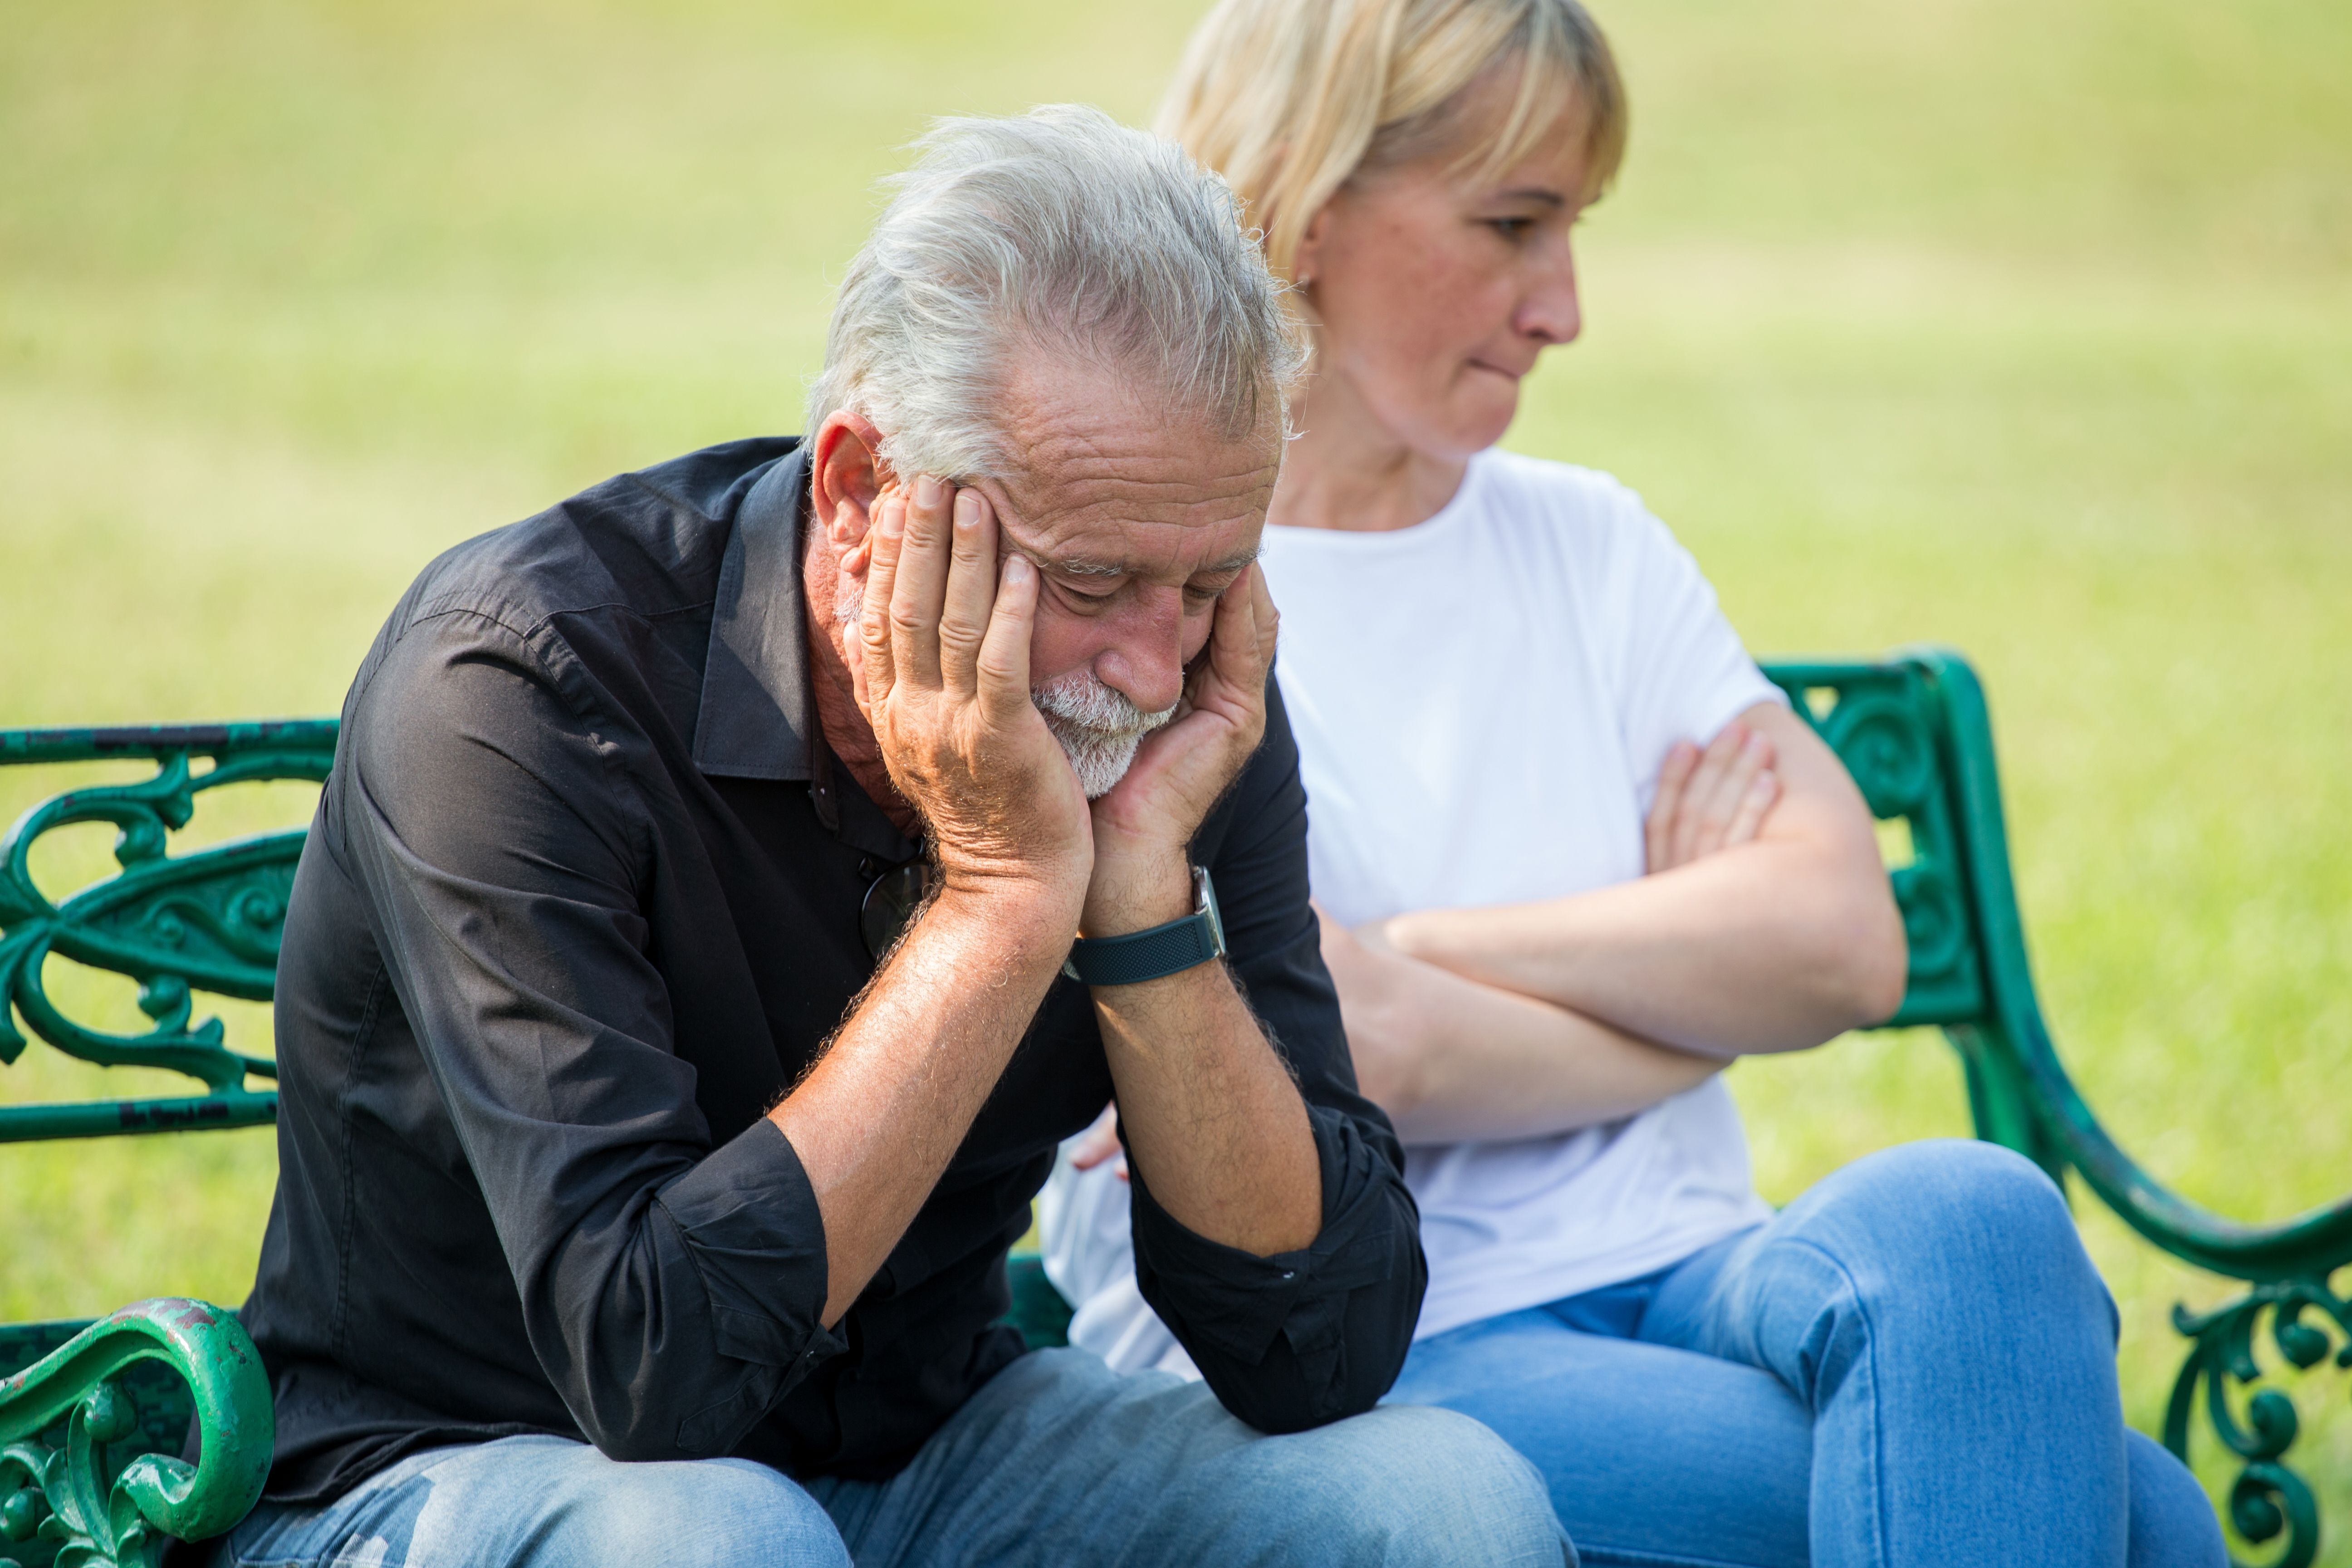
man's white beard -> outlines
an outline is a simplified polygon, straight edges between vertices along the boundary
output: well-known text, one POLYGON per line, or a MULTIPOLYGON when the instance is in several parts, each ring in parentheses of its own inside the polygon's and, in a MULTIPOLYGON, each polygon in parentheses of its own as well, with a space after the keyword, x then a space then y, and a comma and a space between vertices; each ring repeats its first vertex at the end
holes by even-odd
MULTIPOLYGON (((1176 704, 1158 713, 1145 714, 1126 697, 1100 681, 1084 667, 1032 690, 1032 700, 1068 758, 1089 801, 1108 793, 1128 772, 1143 738, 1174 718, 1176 704)), ((848 632, 845 641, 845 658, 862 658, 862 590, 845 583, 838 591, 836 615, 848 632)))
POLYGON ((1157 713, 1144 713, 1128 698, 1100 681, 1084 667, 1033 690, 1032 700, 1069 759, 1088 800, 1097 798, 1110 791, 1128 772, 1143 738, 1175 716, 1176 705, 1157 713))

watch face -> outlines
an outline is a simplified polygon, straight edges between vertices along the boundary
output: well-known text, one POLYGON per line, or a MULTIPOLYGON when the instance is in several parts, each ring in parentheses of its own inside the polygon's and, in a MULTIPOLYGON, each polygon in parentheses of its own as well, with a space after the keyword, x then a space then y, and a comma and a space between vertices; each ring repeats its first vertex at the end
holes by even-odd
POLYGON ((869 886, 860 909, 861 933, 868 952, 877 962, 888 952, 923 901, 927 890, 928 867, 922 860, 883 870, 869 886))
POLYGON ((1227 950, 1221 912, 1213 882, 1206 868, 1195 868, 1197 903, 1200 912, 1205 915, 1210 937, 1214 954, 1221 958, 1226 955, 1227 950))

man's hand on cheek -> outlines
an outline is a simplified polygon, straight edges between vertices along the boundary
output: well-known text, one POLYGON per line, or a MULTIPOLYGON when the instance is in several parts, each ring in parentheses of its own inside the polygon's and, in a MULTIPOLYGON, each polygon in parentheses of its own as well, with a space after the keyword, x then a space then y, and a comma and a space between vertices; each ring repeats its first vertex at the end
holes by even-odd
POLYGON ((1084 934, 1099 937, 1144 929, 1189 913, 1192 899, 1187 848, 1205 817, 1255 751, 1265 727, 1265 687, 1276 647, 1278 617, 1259 569, 1253 563, 1218 599, 1205 655, 1196 660, 1174 720, 1144 740, 1129 770, 1116 786, 1093 803, 1094 864, 1082 923, 1084 934))
POLYGON ((950 891, 1039 889, 1074 900, 1088 877, 1093 851, 1086 801, 1063 752, 1029 699, 1029 649, 1039 589, 1034 567, 1017 553, 999 562, 996 522, 985 496, 920 477, 877 502, 854 672, 857 700, 874 731, 893 783, 929 823, 950 891))

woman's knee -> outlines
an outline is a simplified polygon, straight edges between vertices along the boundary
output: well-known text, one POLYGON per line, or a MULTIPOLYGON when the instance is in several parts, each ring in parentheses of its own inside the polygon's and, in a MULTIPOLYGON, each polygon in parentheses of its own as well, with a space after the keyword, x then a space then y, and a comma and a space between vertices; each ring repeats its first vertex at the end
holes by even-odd
POLYGON ((2194 1476, 2173 1455, 2142 1433, 2126 1432, 2129 1519, 2127 1568, 2225 1568, 2228 1557, 2216 1512, 2194 1476))
POLYGON ((1874 1153, 1826 1178, 1790 1211, 1792 1225, 1836 1255, 1865 1251, 1875 1267, 1897 1273, 1928 1271, 1949 1278, 1958 1271, 1982 1278, 1989 1285, 2005 1279, 2045 1285, 2061 1280, 2095 1288, 2096 1280, 2061 1191, 2047 1174, 2025 1157, 1998 1145, 1973 1140, 1937 1140, 1901 1145, 1874 1153))

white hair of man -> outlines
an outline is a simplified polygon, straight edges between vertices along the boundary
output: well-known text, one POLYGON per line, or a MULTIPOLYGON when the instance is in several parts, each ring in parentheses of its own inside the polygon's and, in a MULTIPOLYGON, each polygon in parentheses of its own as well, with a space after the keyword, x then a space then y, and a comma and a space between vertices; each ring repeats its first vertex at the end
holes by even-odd
MULTIPOLYGON (((1014 460, 992 414, 1020 356, 1039 353, 1120 373, 1172 415, 1199 417, 1227 440, 1246 439, 1272 415, 1276 435, 1287 434, 1287 395, 1305 362, 1305 342, 1230 188, 1172 142, 1122 126, 1094 108, 1051 104, 1018 117, 941 119, 918 142, 915 165, 888 183, 895 193, 844 279, 829 328, 824 368, 811 388, 806 429, 814 433, 834 411, 857 412, 883 434, 878 455, 901 475, 924 473, 952 480, 1003 476, 1014 460)), ((1108 792, 1126 772, 1144 737, 1176 712, 1146 713, 1085 669, 1042 685, 1033 695, 1091 799, 1108 792)))
POLYGON ((1229 187, 1172 142, 1126 127, 1089 107, 1049 104, 1018 117, 941 119, 916 144, 916 163, 887 183, 895 193, 844 278, 829 327, 824 368, 811 388, 806 428, 813 433, 835 410, 860 413, 884 435, 880 453, 898 472, 956 479, 1003 476, 1012 459, 990 415, 1019 355, 1041 350, 1130 375, 1175 412, 1202 416, 1229 439, 1246 437, 1270 411, 1280 420, 1305 355, 1303 342, 1229 187))

